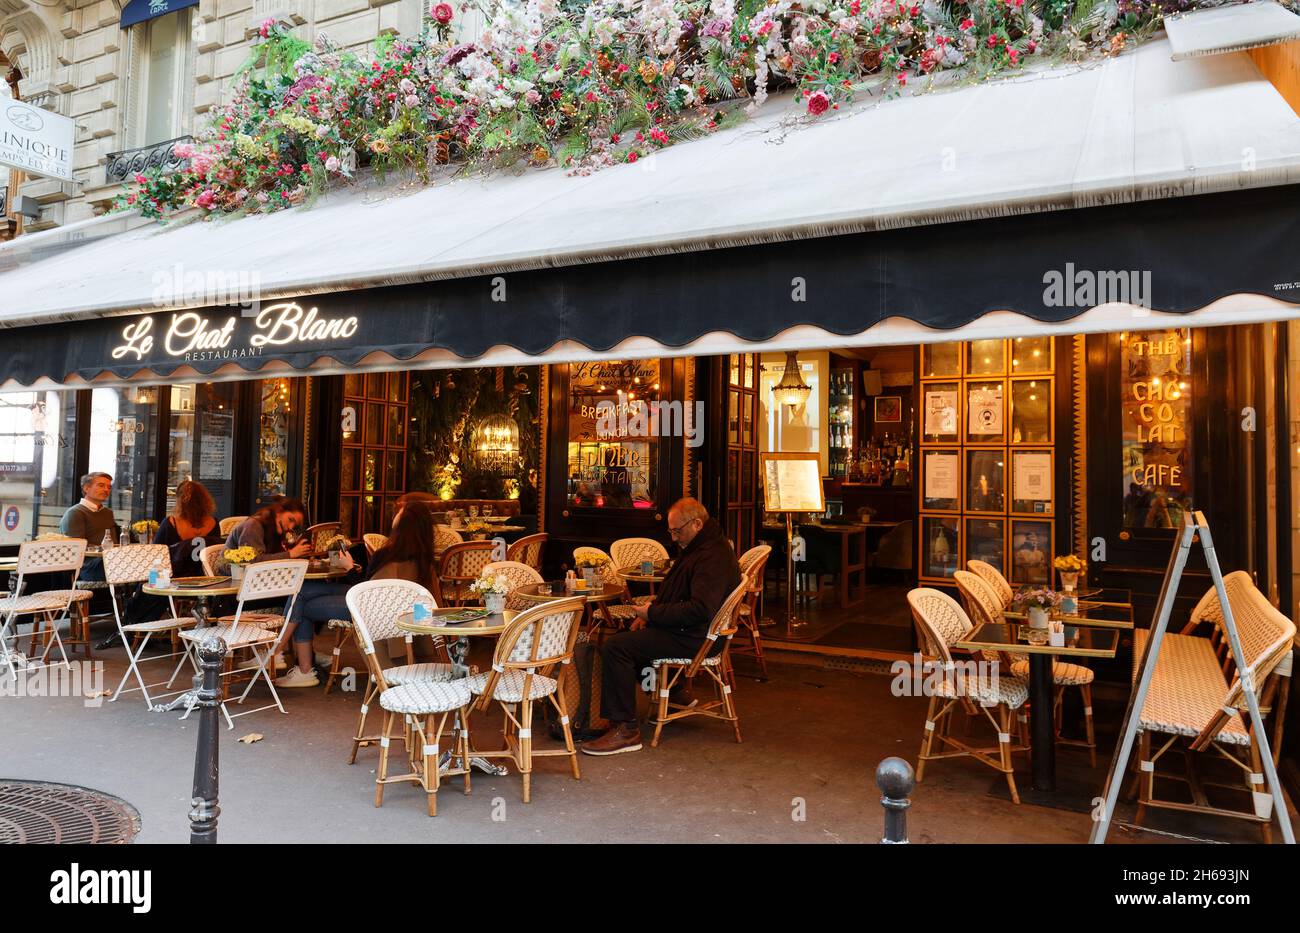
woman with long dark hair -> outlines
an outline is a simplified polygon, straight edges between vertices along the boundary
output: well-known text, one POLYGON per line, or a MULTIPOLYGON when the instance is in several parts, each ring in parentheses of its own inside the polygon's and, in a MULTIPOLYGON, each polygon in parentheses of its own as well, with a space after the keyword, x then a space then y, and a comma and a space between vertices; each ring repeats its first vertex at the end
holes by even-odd
MULTIPOLYGON (((360 573, 364 579, 405 579, 432 589, 436 571, 433 564, 434 540, 432 516, 426 504, 413 500, 400 508, 395 516, 388 542, 366 560, 363 547, 346 553, 343 559, 350 575, 360 573)), ((309 581, 302 589, 285 629, 286 636, 292 630, 298 664, 275 682, 278 687, 310 687, 320 683, 313 665, 312 641, 318 629, 331 619, 349 617, 345 594, 352 584, 346 581, 309 581)))

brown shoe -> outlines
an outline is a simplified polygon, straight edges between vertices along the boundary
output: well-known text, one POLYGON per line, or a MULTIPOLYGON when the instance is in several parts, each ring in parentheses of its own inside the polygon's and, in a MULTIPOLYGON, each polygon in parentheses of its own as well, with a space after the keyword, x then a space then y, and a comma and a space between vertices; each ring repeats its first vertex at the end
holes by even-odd
POLYGON ((582 744, 579 749, 587 755, 604 756, 641 750, 642 744, 639 725, 634 724, 630 725, 620 724, 612 727, 598 738, 582 744))

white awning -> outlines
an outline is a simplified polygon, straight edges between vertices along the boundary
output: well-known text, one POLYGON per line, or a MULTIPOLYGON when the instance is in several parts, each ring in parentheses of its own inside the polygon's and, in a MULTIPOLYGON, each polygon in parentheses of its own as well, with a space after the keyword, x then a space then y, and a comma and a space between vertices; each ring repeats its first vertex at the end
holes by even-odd
POLYGON ((357 188, 330 193, 314 205, 271 215, 167 227, 114 217, 24 237, 0 247, 0 327, 208 304, 186 299, 177 279, 189 272, 244 275, 254 280, 263 299, 873 230, 1289 184, 1300 181, 1300 120, 1244 53, 1173 62, 1169 42, 1162 39, 1115 57, 1077 67, 1034 71, 1005 80, 871 103, 806 126, 795 101, 775 98, 748 124, 697 142, 681 144, 640 162, 577 178, 557 169, 442 181, 429 188, 357 188), (105 227, 133 227, 98 239, 105 227))
POLYGON ((1175 60, 1214 55, 1300 40, 1300 17, 1272 2, 1250 2, 1223 7, 1193 11, 1166 16, 1165 26, 1175 60))

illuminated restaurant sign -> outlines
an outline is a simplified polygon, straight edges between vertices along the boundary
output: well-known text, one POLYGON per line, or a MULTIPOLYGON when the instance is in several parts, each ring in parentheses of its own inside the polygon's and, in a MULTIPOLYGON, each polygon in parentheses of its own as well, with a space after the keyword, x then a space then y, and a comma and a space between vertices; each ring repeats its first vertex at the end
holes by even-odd
POLYGON ((165 330, 155 334, 155 316, 139 318, 121 329, 122 342, 113 348, 110 355, 115 360, 143 360, 152 355, 156 345, 169 357, 187 362, 216 361, 262 356, 266 349, 343 340, 353 337, 359 328, 356 316, 332 318, 321 317, 317 308, 304 309, 299 303, 287 302, 266 306, 252 318, 252 332, 237 339, 241 321, 248 320, 237 315, 215 320, 193 311, 175 312, 165 330))
POLYGON ((1191 464, 1191 439, 1187 431, 1191 421, 1191 337, 1188 328, 1172 328, 1160 331, 1124 334, 1121 338, 1122 356, 1121 384, 1124 413, 1122 421, 1122 451, 1124 482, 1124 527, 1181 528, 1183 512, 1191 508, 1192 489, 1191 464))

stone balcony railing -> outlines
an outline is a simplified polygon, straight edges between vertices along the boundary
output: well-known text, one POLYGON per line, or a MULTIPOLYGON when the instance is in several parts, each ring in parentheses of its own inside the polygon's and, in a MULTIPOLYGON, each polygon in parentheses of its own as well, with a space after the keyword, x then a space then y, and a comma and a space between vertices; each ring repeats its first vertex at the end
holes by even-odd
POLYGON ((148 146, 109 154, 106 161, 105 178, 107 184, 121 183, 131 178, 137 173, 154 168, 161 168, 165 171, 173 171, 184 166, 186 160, 175 155, 174 149, 179 144, 193 142, 193 137, 187 135, 148 146))

